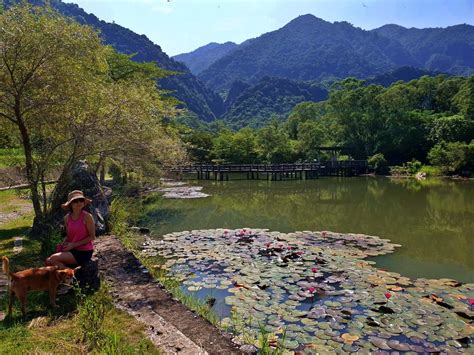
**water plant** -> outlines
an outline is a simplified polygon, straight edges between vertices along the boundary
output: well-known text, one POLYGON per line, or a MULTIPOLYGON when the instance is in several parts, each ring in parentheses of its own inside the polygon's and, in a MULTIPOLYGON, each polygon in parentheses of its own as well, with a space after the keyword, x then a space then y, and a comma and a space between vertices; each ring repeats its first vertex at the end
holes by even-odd
POLYGON ((267 344, 261 340, 261 325, 271 334, 285 327, 286 331, 283 347, 290 350, 313 351, 359 351, 366 352, 380 350, 407 351, 458 351, 469 344, 474 331, 471 324, 473 313, 464 300, 474 296, 474 285, 460 283, 449 279, 434 280, 420 279, 412 280, 396 273, 377 269, 364 258, 394 252, 397 246, 384 239, 358 234, 343 234, 328 232, 305 232, 284 233, 245 229, 229 230, 216 229, 186 231, 167 234, 161 240, 147 239, 143 246, 143 254, 164 258, 160 270, 181 282, 180 288, 184 293, 198 291, 195 297, 203 297, 212 290, 217 301, 213 307, 221 318, 220 325, 232 325, 231 316, 242 319, 241 327, 231 326, 231 330, 242 335, 242 339, 258 346, 267 344))

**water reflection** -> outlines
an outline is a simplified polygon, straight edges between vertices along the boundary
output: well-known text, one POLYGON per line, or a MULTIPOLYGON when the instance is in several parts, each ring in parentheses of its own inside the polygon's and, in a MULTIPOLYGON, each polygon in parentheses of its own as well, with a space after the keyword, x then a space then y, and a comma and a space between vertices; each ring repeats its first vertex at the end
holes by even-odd
POLYGON ((162 200, 152 207, 149 218, 158 236, 173 231, 197 229, 250 227, 255 228, 267 228, 284 232, 303 230, 327 230, 368 234, 390 239, 403 246, 394 254, 377 258, 378 266, 399 272, 410 277, 446 277, 474 283, 474 259, 472 255, 474 244, 474 182, 430 180, 420 182, 416 180, 392 180, 384 178, 322 178, 317 180, 303 181, 230 181, 226 182, 202 181, 194 182, 204 186, 204 192, 212 194, 209 198, 194 200, 162 200))

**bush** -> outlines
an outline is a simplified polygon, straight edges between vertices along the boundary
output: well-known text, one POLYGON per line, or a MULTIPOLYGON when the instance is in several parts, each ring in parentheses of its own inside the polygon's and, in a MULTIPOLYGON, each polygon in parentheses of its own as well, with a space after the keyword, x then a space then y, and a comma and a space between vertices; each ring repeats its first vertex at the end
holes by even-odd
POLYGON ((430 163, 440 168, 445 173, 454 173, 464 169, 472 172, 472 165, 474 153, 474 144, 472 141, 469 145, 461 142, 454 142, 450 143, 442 142, 433 147, 428 154, 428 158, 430 163))
MULTIPOLYGON (((56 245, 62 242, 64 238, 63 230, 59 231, 55 230, 43 236, 40 236, 41 245, 41 249, 40 253, 42 257, 47 257, 54 253, 55 251, 56 245)), ((51 227, 47 229, 51 230, 51 227)))
POLYGON ((419 172, 422 166, 422 163, 419 161, 415 159, 412 159, 411 161, 404 163, 404 166, 406 166, 407 170, 410 175, 414 175, 419 172))
POLYGON ((368 160, 369 167, 374 170, 377 174, 386 174, 388 171, 388 165, 386 160, 383 154, 382 153, 379 153, 372 155, 368 160))
POLYGON ((420 172, 426 174, 427 177, 441 176, 442 174, 442 172, 440 168, 435 166, 425 165, 423 165, 420 170, 420 172))

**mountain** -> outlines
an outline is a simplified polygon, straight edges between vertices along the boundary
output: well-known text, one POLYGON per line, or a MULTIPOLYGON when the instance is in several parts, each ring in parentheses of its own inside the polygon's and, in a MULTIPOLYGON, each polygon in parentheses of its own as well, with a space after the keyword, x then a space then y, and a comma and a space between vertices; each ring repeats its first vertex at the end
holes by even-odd
MULTIPOLYGON (((128 29, 114 23, 108 23, 97 18, 95 15, 86 13, 82 8, 75 4, 69 3, 65 3, 59 0, 49 0, 50 5, 63 15, 71 17, 80 23, 92 26, 100 31, 100 34, 105 44, 111 45, 118 51, 125 54, 135 54, 132 59, 139 62, 150 61, 156 62, 160 67, 168 70, 178 72, 178 74, 159 80, 160 87, 171 91, 171 95, 175 97, 182 102, 184 106, 195 113, 202 119, 206 121, 211 121, 218 117, 224 112, 223 100, 194 76, 185 65, 174 60, 164 53, 160 47, 152 42, 144 35, 139 35, 128 29)), ((30 0, 29 2, 35 5, 42 6, 47 1, 41 0, 30 0)), ((17 1, 7 0, 3 2, 5 7, 10 6, 17 1)))
POLYGON ((396 41, 355 27, 346 22, 329 23, 312 15, 304 15, 296 18, 283 27, 246 42, 230 53, 218 60, 198 76, 203 81, 216 91, 224 91, 228 90, 232 82, 239 79, 254 83, 265 75, 281 77, 297 80, 318 80, 340 78, 351 76, 363 78, 382 73, 399 66, 408 65, 417 65, 416 60, 396 41))
POLYGON ((195 50, 191 52, 177 55, 172 57, 174 59, 185 64, 190 70, 194 75, 197 75, 207 68, 213 63, 222 57, 226 55, 238 46, 238 45, 232 42, 228 42, 221 44, 212 42, 195 50))
POLYGON ((398 41, 410 54, 419 64, 420 67, 434 71, 440 71, 458 75, 470 75, 474 74, 474 26, 463 24, 452 26, 445 28, 427 28, 423 29, 411 28, 408 29, 401 26, 400 25, 386 25, 371 31, 390 39, 398 41))
POLYGON ((403 66, 410 66, 453 74, 469 75, 474 72, 474 26, 462 25, 436 29, 406 29, 400 26, 388 25, 375 30, 365 31, 346 22, 328 22, 311 15, 304 15, 296 18, 280 29, 267 33, 243 43, 199 74, 199 78, 213 89, 222 93, 228 91, 234 81, 239 80, 254 84, 265 75, 280 77, 296 80, 332 80, 353 76, 362 79, 385 73, 403 66))
POLYGON ((423 76, 436 76, 444 73, 439 72, 430 71, 409 66, 404 66, 388 72, 383 74, 372 77, 366 79, 366 84, 378 84, 387 87, 396 82, 401 81, 408 82, 415 79, 418 79, 423 76))
MULTIPOLYGON (((252 86, 238 82, 233 85, 234 93, 231 104, 222 118, 231 126, 235 128, 240 128, 246 126, 258 127, 264 125, 274 114, 284 119, 294 107, 297 104, 304 101, 321 101, 327 99, 328 93, 325 89, 311 83, 293 81, 288 79, 271 77, 263 77, 257 84, 252 86), (241 90, 239 94, 236 88, 237 87, 241 90)), ((226 100, 226 104, 231 103, 226 100)))

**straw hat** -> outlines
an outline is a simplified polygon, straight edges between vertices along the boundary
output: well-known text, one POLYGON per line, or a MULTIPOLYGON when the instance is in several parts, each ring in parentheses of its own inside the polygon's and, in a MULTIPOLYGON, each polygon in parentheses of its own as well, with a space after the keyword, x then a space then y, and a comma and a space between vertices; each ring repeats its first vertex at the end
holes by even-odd
POLYGON ((92 200, 85 197, 82 191, 78 190, 73 190, 75 191, 71 191, 68 195, 68 201, 60 206, 64 209, 68 209, 72 201, 79 199, 84 199, 84 206, 86 206, 92 202, 92 200))

